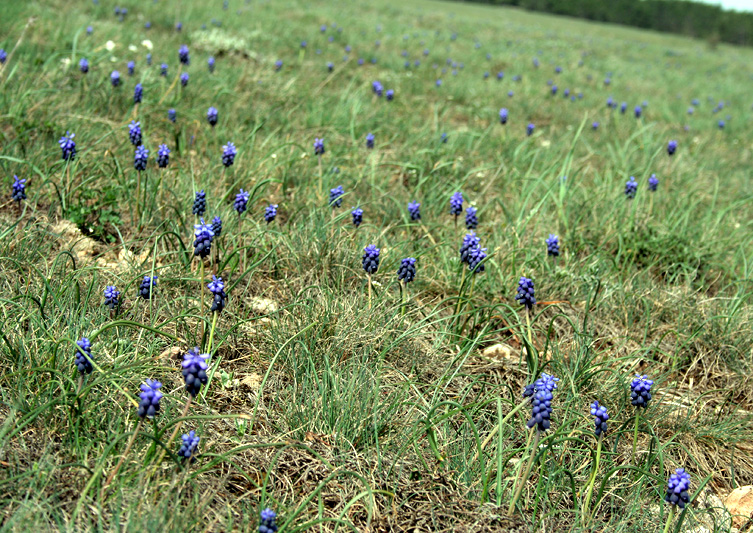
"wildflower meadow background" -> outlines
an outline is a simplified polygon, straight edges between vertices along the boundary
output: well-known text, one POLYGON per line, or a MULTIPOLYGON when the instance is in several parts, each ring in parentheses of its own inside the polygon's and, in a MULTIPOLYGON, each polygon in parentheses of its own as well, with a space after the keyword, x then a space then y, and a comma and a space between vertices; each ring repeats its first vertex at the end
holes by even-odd
POLYGON ((749 514, 732 503, 753 481, 752 227, 751 162, 753 51, 724 45, 712 50, 700 41, 495 7, 433 1, 171 0, 47 0, 4 3, 0 29, 0 526, 3 531, 507 531, 714 532, 750 528, 749 514))

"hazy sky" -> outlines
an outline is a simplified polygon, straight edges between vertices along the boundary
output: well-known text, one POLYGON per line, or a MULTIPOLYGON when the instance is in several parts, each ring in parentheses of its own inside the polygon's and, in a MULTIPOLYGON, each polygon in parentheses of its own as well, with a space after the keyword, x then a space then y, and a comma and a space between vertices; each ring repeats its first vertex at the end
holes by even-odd
POLYGON ((748 11, 753 12, 753 0, 701 0, 707 3, 719 5, 726 9, 732 9, 742 11, 748 11))

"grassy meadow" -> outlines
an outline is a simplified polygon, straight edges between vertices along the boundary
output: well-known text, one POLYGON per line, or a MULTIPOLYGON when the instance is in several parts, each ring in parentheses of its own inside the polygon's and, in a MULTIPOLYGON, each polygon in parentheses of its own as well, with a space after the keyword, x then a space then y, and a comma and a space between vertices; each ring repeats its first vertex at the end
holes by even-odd
POLYGON ((671 36, 493 7, 439 1, 167 0, 118 3, 108 0, 6 2, 0 22, 0 144, 0 531, 258 531, 261 510, 274 509, 278 531, 469 532, 501 531, 718 532, 747 527, 721 504, 732 489, 753 484, 753 264, 753 197, 751 191, 753 51, 671 36), (532 405, 522 392, 544 374, 556 376, 549 429, 527 427, 532 405), (208 356, 205 382, 194 398, 185 388, 183 356, 195 347, 208 356), (468 206, 476 208, 479 266, 460 261, 468 206), (692 476, 685 509, 664 501, 669 477, 680 467, 692 476), (153 417, 139 415, 141 387, 148 379, 162 382, 160 407, 153 417), (631 405, 631 383, 637 374, 654 381, 646 409, 631 405), (215 216, 223 222, 206 259, 195 255, 195 230, 206 237, 215 216), (590 405, 597 400, 609 413, 608 430, 597 439, 590 405), (536 302, 530 308, 515 299, 521 276, 533 280, 536 302), (128 127, 139 121, 147 168, 137 173, 135 135, 128 127), (211 311, 213 274, 224 281, 225 309, 211 311), (361 262, 367 245, 379 247, 378 271, 368 275, 361 262), (397 281, 403 258, 415 258, 415 281, 397 281), (201 439, 188 460, 178 453, 190 429, 201 439), (76 157, 62 157, 59 139, 75 133, 76 157), (195 195, 204 190, 207 211, 195 215, 195 195), (104 305, 108 285, 120 292, 117 305, 104 305), (548 254, 549 234, 559 237, 559 256, 548 254), (464 197, 459 216, 451 215, 451 196, 464 197), (161 143, 170 149, 168 165, 158 166, 161 143), (13 190, 14 176, 25 180, 24 199, 13 190), (239 215, 236 195, 248 192, 247 208, 239 215), (420 221, 410 215, 408 203, 420 202, 420 221), (178 61, 182 44, 191 52, 188 64, 178 61), (141 289, 145 276, 157 279, 152 291, 141 289), (362 224, 354 225, 351 210, 362 208, 362 224), (84 337, 92 344, 88 355, 76 344, 84 337), (215 126, 206 119, 210 106, 218 110, 215 126), (314 139, 324 139, 324 154, 315 154, 314 139), (137 83, 144 99, 133 103, 137 83), (229 163, 228 142, 238 149, 229 163))

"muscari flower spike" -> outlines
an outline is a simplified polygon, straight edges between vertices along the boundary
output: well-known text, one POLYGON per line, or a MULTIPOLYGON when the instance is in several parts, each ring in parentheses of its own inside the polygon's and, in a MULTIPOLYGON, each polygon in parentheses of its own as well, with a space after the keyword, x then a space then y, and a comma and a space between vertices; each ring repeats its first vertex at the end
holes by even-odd
POLYGON ((506 124, 508 120, 508 112, 507 108, 501 108, 499 112, 499 119, 501 124, 506 124))
POLYGON ((477 213, 477 208, 473 207, 474 206, 469 206, 466 210, 466 216, 465 220, 466 228, 470 230, 476 228, 478 224, 477 213))
POLYGON ((75 134, 71 134, 70 131, 66 131, 66 134, 58 141, 61 149, 62 155, 62 160, 68 160, 73 161, 76 156, 76 144, 74 140, 75 134))
POLYGON ((591 405, 590 411, 591 415, 595 417, 595 432, 596 438, 607 432, 607 421, 610 419, 605 406, 600 405, 598 401, 594 401, 591 405))
POLYGON ((172 109, 168 109, 168 118, 171 122, 175 123, 177 118, 175 109, 171 108, 172 109))
POLYGON ((456 216, 456 217, 460 215, 462 211, 463 197, 461 192, 457 192, 452 195, 450 202, 450 214, 456 216))
POLYGON ((321 155, 325 153, 325 150, 323 138, 315 138, 314 143, 313 143, 315 155, 321 155))
POLYGON ((155 417, 159 413, 160 407, 160 401, 163 396, 159 389, 163 386, 160 382, 152 379, 148 379, 140 387, 142 392, 139 394, 140 400, 138 408, 138 416, 142 418, 142 419, 146 417, 151 418, 155 417))
POLYGON ((648 187, 651 192, 655 192, 657 189, 659 182, 659 181, 655 174, 652 174, 649 178, 648 183, 648 187))
POLYGON ((529 123, 526 128, 527 135, 530 136, 533 134, 535 127, 535 126, 533 123, 529 123))
POLYGON ((547 247, 547 252, 549 256, 555 256, 553 257, 559 256, 560 252, 559 247, 559 241, 557 236, 553 234, 549 234, 549 237, 545 240, 547 247))
POLYGON ((84 337, 76 342, 77 346, 75 357, 75 364, 78 370, 82 374, 89 374, 94 370, 91 361, 92 360, 91 345, 89 339, 84 337))
POLYGON ((196 460, 195 456, 200 439, 196 434, 195 430, 191 430, 189 433, 181 435, 182 443, 177 455, 185 460, 192 462, 196 460))
POLYGON ((395 91, 392 89, 388 89, 385 93, 386 100, 388 101, 392 101, 394 98, 395 91))
POLYGON ((343 187, 340 185, 330 190, 329 199, 329 203, 330 207, 335 208, 340 208, 342 201, 342 197, 345 193, 343 187))
POLYGON ((636 106, 634 109, 635 118, 640 118, 642 113, 642 107, 640 106, 636 106))
POLYGON ((533 280, 522 276, 519 281, 519 285, 517 290, 517 294, 515 298, 520 304, 525 306, 530 311, 536 303, 533 280))
POLYGON ((148 155, 149 151, 143 146, 137 146, 135 151, 134 160, 134 166, 135 170, 140 172, 146 170, 148 155))
POLYGON ((637 183, 632 175, 625 185, 625 194, 628 199, 634 199, 637 191, 637 183))
POLYGON ((379 265, 379 257, 380 249, 372 244, 365 247, 362 262, 363 269, 369 274, 373 274, 377 272, 379 265))
POLYGON ((204 222, 204 218, 200 218, 200 223, 194 226, 195 230, 194 255, 205 259, 211 252, 211 246, 214 234, 210 226, 204 222))
POLYGON ((159 168, 166 168, 169 164, 169 157, 170 151, 166 144, 160 144, 158 148, 158 156, 157 160, 159 168))
POLYGON ((213 300, 211 308, 211 312, 221 312, 226 305, 227 295, 224 290, 224 283, 221 277, 212 276, 212 281, 206 286, 213 295, 213 300))
POLYGON ((476 233, 472 231, 464 236, 459 252, 460 254, 460 259, 461 263, 468 263, 470 252, 480 244, 480 238, 475 234, 476 233))
POLYGON ((104 293, 104 305, 108 307, 112 310, 118 307, 120 302, 119 301, 120 291, 118 291, 114 285, 106 286, 104 293))
POLYGON ((409 257, 402 259, 401 264, 398 270, 397 275, 399 281, 404 281, 406 284, 414 280, 416 272, 416 266, 415 268, 416 258, 409 257))
POLYGON ((241 188, 238 194, 236 195, 233 206, 234 210, 238 213, 239 216, 246 211, 249 198, 249 192, 245 191, 241 188))
POLYGON ((420 210, 420 203, 415 201, 411 201, 408 205, 408 210, 412 221, 417 221, 421 219, 420 210))
POLYGON ((184 72, 180 75, 180 79, 181 85, 182 87, 186 87, 188 85, 189 79, 189 74, 185 72, 184 72))
POLYGON ((670 140, 667 145, 667 152, 669 156, 673 156, 676 151, 678 144, 679 143, 675 140, 670 140))
POLYGON ((655 381, 648 379, 646 375, 639 375, 637 373, 631 384, 631 404, 638 408, 647 408, 649 403, 652 398, 651 392, 651 388, 655 381))
POLYGON ((487 257, 487 248, 481 248, 477 246, 468 250, 468 257, 467 261, 469 270, 474 274, 482 273, 485 269, 485 265, 481 262, 487 257))
POLYGON ((187 391, 194 399, 200 391, 202 385, 206 384, 208 379, 206 372, 208 368, 206 361, 210 356, 209 354, 200 354, 198 346, 187 352, 184 356, 182 363, 182 373, 184 377, 185 385, 187 391))
POLYGON ((127 68, 129 76, 133 76, 135 69, 135 62, 133 61, 129 61, 127 64, 127 68))
POLYGON ((527 425, 530 428, 537 427, 538 431, 543 432, 550 428, 550 418, 552 410, 551 402, 553 398, 552 391, 546 390, 536 390, 534 393, 532 403, 532 417, 528 420, 527 425))
POLYGON ((233 166, 235 157, 237 154, 237 150, 235 146, 232 142, 228 142, 223 148, 222 162, 225 167, 233 166))
POLYGON ((366 136, 366 147, 369 149, 374 149, 375 137, 372 133, 368 133, 366 136))
POLYGON ((88 73, 89 69, 89 63, 87 59, 86 58, 82 58, 79 62, 79 68, 81 72, 85 74, 88 73))
POLYGON ((222 230, 222 221, 220 217, 219 216, 215 216, 212 221, 211 229, 214 234, 215 237, 220 237, 222 230))
POLYGON ((598 121, 596 121, 592 123, 592 128, 593 130, 597 130, 599 126, 600 125, 598 121))
POLYGON ((690 502, 689 494, 688 493, 690 486, 690 475, 682 468, 678 468, 670 477, 668 481, 667 492, 664 500, 671 505, 675 505, 682 509, 690 502))
POLYGON ((362 222, 363 213, 363 209, 356 207, 357 208, 353 208, 351 212, 353 225, 357 227, 359 227, 362 222))
POLYGON ((113 87, 117 87, 119 86, 121 81, 120 77, 120 73, 116 70, 115 70, 111 72, 110 80, 113 87))
POLYGON ((189 50, 186 44, 180 46, 178 51, 179 59, 180 63, 187 65, 191 64, 190 63, 190 59, 189 50))
POLYGON ((207 120, 212 127, 213 127, 217 124, 218 118, 218 110, 214 107, 209 107, 208 111, 207 112, 207 120))
POLYGON ((200 217, 203 216, 206 210, 206 194, 203 189, 195 193, 195 197, 192 209, 192 213, 200 217))
POLYGON ((265 213, 264 217, 267 224, 271 223, 276 218, 277 212, 278 204, 269 204, 265 209, 265 213))
POLYGON ((168 73, 168 64, 166 63, 162 63, 160 66, 160 75, 164 77, 167 77, 168 73))
POLYGON ((0 64, 4 64, 6 62, 7 58, 7 53, 4 49, 0 49, 0 64))
POLYGON ((263 509, 260 514, 260 524, 258 528, 259 533, 275 533, 278 531, 278 527, 276 523, 277 514, 270 508, 263 509))
POLYGON ((157 282, 158 276, 151 277, 145 275, 139 287, 139 296, 146 300, 150 299, 154 295, 156 291, 157 282))
POLYGON ((215 69, 215 64, 216 62, 214 57, 212 56, 211 55, 208 59, 208 69, 210 73, 213 73, 215 69))
POLYGON ((281 60, 277 60, 275 63, 275 70, 277 71, 281 70, 281 69, 283 65, 283 61, 281 60))
POLYGON ((140 126, 140 122, 134 120, 128 125, 129 131, 129 137, 131 142, 134 146, 138 146, 142 144, 142 131, 140 126))

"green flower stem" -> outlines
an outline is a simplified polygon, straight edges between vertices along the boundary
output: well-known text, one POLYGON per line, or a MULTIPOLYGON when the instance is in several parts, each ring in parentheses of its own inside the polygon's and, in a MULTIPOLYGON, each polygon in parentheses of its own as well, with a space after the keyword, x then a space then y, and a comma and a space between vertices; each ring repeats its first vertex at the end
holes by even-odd
MULTIPOLYGON (((155 473, 165 455, 166 451, 170 446, 180 429, 181 425, 180 423, 176 423, 174 429, 161 451, 159 456, 155 462, 153 470, 151 472, 149 477, 152 477, 155 473)), ((188 411, 192 402, 193 397, 189 395, 189 397, 179 418, 183 418, 187 416, 188 411)))
POLYGON ((635 422, 634 434, 632 450, 631 461, 633 463, 635 462, 637 443, 640 415, 640 409, 636 409, 635 422))
POLYGON ((105 482, 101 490, 100 499, 104 496, 106 490, 117 474, 123 463, 126 457, 129 453, 141 428, 143 420, 144 419, 140 418, 135 430, 129 440, 125 450, 121 456, 118 463, 105 482))
POLYGON ((372 283, 371 274, 367 273, 368 294, 368 308, 371 309, 372 307, 372 283))
POLYGON ((602 447, 603 437, 604 433, 603 432, 599 435, 595 461, 590 478, 585 498, 583 510, 584 523, 584 527, 587 527, 590 520, 589 513, 589 507, 599 465, 602 447))
MULTIPOLYGON (((519 411, 524 407, 530 404, 531 398, 527 398, 527 399, 520 403, 503 418, 493 429, 490 433, 486 440, 481 444, 481 451, 485 448, 494 437, 502 426, 506 423, 519 411)), ((473 460, 474 462, 478 457, 478 450, 473 460)))
POLYGON ((663 531, 663 533, 668 533, 675 514, 675 505, 670 505, 670 510, 665 527, 663 531))
POLYGON ((536 427, 533 431, 535 432, 533 440, 533 444, 531 448, 531 452, 528 461, 524 474, 520 480, 508 510, 507 516, 512 516, 514 512, 516 504, 520 497, 524 486, 530 474, 537 451, 540 438, 540 430, 536 427))

